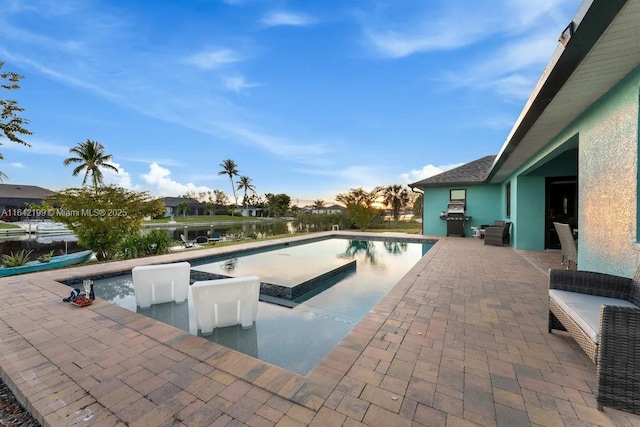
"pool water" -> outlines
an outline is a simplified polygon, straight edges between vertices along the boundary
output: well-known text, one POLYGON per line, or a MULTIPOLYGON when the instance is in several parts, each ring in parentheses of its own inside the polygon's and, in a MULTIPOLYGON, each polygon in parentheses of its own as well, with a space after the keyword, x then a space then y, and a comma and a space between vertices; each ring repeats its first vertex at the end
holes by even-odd
MULTIPOLYGON (((263 282, 288 284, 298 282, 352 259, 357 261, 356 272, 332 281, 323 291, 308 298, 303 298, 291 308, 260 301, 257 319, 252 329, 244 330, 239 326, 215 329, 213 334, 205 338, 302 375, 309 373, 347 334, 426 252, 431 245, 422 243, 388 242, 334 238, 225 260, 206 262, 192 262, 192 269, 232 276, 258 275, 263 282), (231 260, 234 267, 228 267, 231 260)), ((98 297, 197 335, 192 307, 189 302, 159 304, 143 310, 136 306, 131 274, 93 281, 95 292, 98 297)))

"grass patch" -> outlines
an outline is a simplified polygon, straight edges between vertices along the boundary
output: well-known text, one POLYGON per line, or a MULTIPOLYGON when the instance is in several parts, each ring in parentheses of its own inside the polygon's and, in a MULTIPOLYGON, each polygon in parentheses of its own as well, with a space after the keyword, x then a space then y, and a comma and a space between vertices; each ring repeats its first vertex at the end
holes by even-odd
POLYGON ((367 230, 373 232, 381 232, 390 231, 397 232, 414 233, 421 232, 422 228, 422 223, 415 221, 396 221, 392 220, 390 221, 380 222, 371 225, 367 230))
POLYGON ((19 227, 19 226, 7 223, 4 223, 0 222, 0 229, 18 229, 22 227, 19 227))

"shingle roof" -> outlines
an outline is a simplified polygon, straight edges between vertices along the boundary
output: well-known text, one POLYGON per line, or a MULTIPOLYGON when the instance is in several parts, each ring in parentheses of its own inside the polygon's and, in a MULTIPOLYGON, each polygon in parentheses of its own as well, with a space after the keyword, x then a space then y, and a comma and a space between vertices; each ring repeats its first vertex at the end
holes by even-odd
POLYGON ((476 184, 484 182, 496 156, 494 155, 489 155, 458 167, 444 172, 409 185, 411 187, 430 187, 447 185, 452 184, 476 184))
POLYGON ((5 199, 44 199, 56 193, 50 190, 41 187, 29 185, 11 184, 0 184, 0 198, 5 199))
POLYGON ((164 197, 163 199, 165 206, 170 207, 176 207, 180 205, 181 203, 186 202, 191 206, 204 206, 204 204, 192 198, 174 197, 164 197))

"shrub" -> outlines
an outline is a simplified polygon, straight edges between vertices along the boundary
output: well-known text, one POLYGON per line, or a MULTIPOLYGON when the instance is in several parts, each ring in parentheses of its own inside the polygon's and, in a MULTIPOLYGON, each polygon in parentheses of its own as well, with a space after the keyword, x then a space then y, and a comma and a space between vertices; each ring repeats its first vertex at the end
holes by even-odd
POLYGON ((129 235, 134 235, 140 232, 144 218, 148 216, 153 217, 161 214, 165 210, 162 200, 152 198, 147 192, 135 192, 116 186, 101 186, 96 188, 73 188, 60 191, 48 203, 43 203, 44 208, 51 209, 53 219, 67 225, 78 237, 78 244, 94 251, 99 261, 114 259, 120 246, 129 235), (53 209, 52 205, 60 208, 53 209))
POLYGON ((164 231, 158 230, 153 230, 145 235, 139 234, 132 234, 127 236, 120 245, 118 249, 118 257, 124 259, 130 259, 153 255, 164 254, 169 252, 172 245, 173 245, 173 240, 164 231))
POLYGON ((5 267, 14 267, 26 265, 29 260, 29 257, 34 250, 26 251, 24 249, 14 254, 12 251, 9 255, 6 254, 2 255, 2 265, 5 267))
POLYGON ((51 261, 52 258, 54 253, 54 250, 51 250, 49 253, 41 255, 41 256, 37 258, 38 261, 42 263, 46 263, 51 261))

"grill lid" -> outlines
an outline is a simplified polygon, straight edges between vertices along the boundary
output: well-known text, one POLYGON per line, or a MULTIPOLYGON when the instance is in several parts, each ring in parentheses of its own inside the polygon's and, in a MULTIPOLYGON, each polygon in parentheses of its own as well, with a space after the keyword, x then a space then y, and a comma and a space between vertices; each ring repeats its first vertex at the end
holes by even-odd
POLYGON ((450 214, 463 214, 464 212, 464 201, 450 201, 447 206, 447 213, 450 214))

